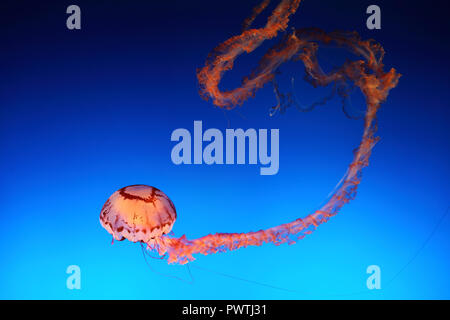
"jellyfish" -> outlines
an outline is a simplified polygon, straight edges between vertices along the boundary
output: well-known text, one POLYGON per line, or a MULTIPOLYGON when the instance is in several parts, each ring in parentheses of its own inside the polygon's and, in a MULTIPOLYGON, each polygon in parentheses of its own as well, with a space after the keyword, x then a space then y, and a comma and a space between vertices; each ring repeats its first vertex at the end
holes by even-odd
MULTIPOLYGON (((278 33, 286 30, 291 15, 295 13, 302 0, 281 0, 269 17, 265 26, 258 28, 250 27, 257 15, 267 8, 270 0, 264 0, 244 23, 242 33, 232 37, 220 44, 209 54, 204 67, 198 70, 197 75, 201 97, 212 102, 218 108, 231 109, 242 104, 248 99, 255 96, 256 91, 273 81, 279 66, 289 60, 302 62, 305 67, 305 80, 314 87, 332 85, 344 104, 349 93, 345 88, 350 87, 359 88, 366 99, 366 108, 362 138, 344 175, 325 203, 317 210, 302 218, 263 230, 240 233, 216 233, 190 240, 184 235, 179 238, 169 235, 176 218, 176 212, 172 202, 163 192, 155 188, 143 185, 126 187, 115 192, 106 202, 101 212, 100 219, 102 226, 118 240, 126 239, 147 244, 148 250, 154 250, 163 257, 167 256, 168 263, 185 264, 195 259, 194 254, 212 254, 252 246, 259 246, 265 243, 282 244, 292 244, 313 232, 320 225, 328 221, 355 197, 362 178, 362 170, 368 166, 372 150, 379 138, 375 134, 377 130, 376 116, 381 104, 385 102, 391 89, 396 87, 401 75, 393 68, 388 71, 384 71, 383 58, 385 52, 381 45, 372 40, 362 40, 356 32, 348 32, 336 31, 328 33, 316 28, 304 28, 285 35, 280 42, 268 50, 251 73, 243 78, 240 87, 226 91, 221 91, 219 85, 225 72, 231 70, 237 57, 244 53, 250 54, 266 40, 275 38, 278 33), (320 45, 332 45, 348 50, 359 58, 353 61, 349 60, 342 65, 326 74, 320 66, 316 55, 320 45)), ((283 105, 279 103, 270 114, 283 109, 283 105)), ((327 99, 315 105, 322 105, 327 99)))
POLYGON ((112 235, 115 240, 122 241, 126 239, 132 242, 139 242, 147 244, 149 248, 159 248, 159 240, 164 235, 170 232, 177 217, 176 210, 171 200, 160 190, 154 187, 145 185, 132 185, 120 189, 114 192, 104 205, 101 211, 100 220, 101 225, 112 235))

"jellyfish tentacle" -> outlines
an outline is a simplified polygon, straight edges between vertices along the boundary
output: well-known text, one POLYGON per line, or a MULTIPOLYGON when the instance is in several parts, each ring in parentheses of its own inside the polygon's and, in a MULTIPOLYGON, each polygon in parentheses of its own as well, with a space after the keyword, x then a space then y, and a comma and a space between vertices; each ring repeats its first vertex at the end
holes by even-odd
MULTIPOLYGON (((328 221, 330 217, 336 215, 343 206, 355 198, 362 176, 362 169, 368 166, 372 149, 379 139, 376 135, 376 115, 381 103, 385 101, 390 90, 396 86, 400 76, 393 67, 386 73, 383 69, 382 59, 385 52, 380 45, 372 40, 361 40, 357 33, 336 31, 328 33, 316 28, 307 28, 294 31, 266 53, 250 76, 244 78, 240 87, 229 91, 220 91, 218 86, 224 73, 231 69, 237 56, 244 52, 252 52, 265 40, 275 37, 278 31, 285 29, 290 15, 296 11, 300 1, 283 0, 275 9, 265 27, 260 29, 248 29, 238 36, 232 37, 217 47, 208 58, 205 66, 197 73, 202 97, 212 100, 213 104, 221 108, 229 109, 235 107, 254 95, 256 91, 273 78, 275 70, 283 63, 292 59, 302 61, 305 67, 307 81, 315 87, 328 85, 332 83, 338 86, 350 82, 361 90, 366 99, 367 107, 364 119, 364 129, 361 141, 355 150, 353 160, 349 165, 346 174, 332 193, 328 200, 320 209, 305 217, 269 229, 245 233, 220 233, 212 234, 190 241, 184 236, 177 238, 162 236, 157 245, 160 252, 168 255, 168 262, 184 264, 194 259, 193 254, 211 254, 251 246, 258 246, 269 242, 278 245, 284 243, 292 244, 311 233, 321 224, 328 221), (341 67, 327 74, 321 69, 316 56, 319 42, 326 45, 332 43, 364 58, 360 60, 347 62, 341 67)), ((344 101, 347 90, 335 90, 344 101)))

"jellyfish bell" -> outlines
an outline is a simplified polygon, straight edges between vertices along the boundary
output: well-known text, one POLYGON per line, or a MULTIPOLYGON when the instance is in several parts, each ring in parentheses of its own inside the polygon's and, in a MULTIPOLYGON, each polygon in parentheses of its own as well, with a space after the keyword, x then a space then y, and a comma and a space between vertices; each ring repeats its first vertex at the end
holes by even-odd
POLYGON ((100 214, 100 223, 115 239, 121 241, 126 239, 132 242, 142 242, 152 246, 157 244, 162 236, 170 232, 176 219, 176 211, 174 205, 167 195, 157 188, 145 185, 132 185, 120 189, 113 193, 105 203, 100 214))

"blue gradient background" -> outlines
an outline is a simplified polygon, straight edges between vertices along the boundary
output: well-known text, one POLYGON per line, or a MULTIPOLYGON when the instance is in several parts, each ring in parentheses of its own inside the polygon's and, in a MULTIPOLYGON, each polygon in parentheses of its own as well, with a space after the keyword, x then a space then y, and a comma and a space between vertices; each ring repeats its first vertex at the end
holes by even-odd
MULTIPOLYGON (((375 1, 382 9, 382 30, 372 31, 365 28, 365 10, 372 1, 304 1, 290 22, 291 27, 355 30, 382 43, 386 50, 385 66, 394 67, 404 75, 378 114, 380 142, 376 146, 356 198, 328 223, 295 245, 267 245, 198 258, 191 265, 193 284, 159 275, 157 271, 190 280, 186 266, 172 266, 158 260, 150 260, 154 273, 145 263, 138 244, 118 242, 111 246, 111 237, 99 224, 99 212, 106 199, 117 189, 130 184, 150 184, 163 190, 174 202, 179 214, 173 232, 192 238, 215 232, 244 232, 274 226, 306 215, 319 206, 344 173, 362 133, 362 122, 345 118, 337 99, 309 113, 300 113, 293 109, 271 118, 267 111, 276 101, 269 84, 240 109, 224 113, 199 97, 195 72, 215 45, 240 32, 241 23, 259 1, 101 1, 76 1, 82 10, 82 31, 68 31, 65 26, 67 1, 1 1, 0 100, 0 201, 1 205, 0 260, 0 299, 232 299, 450 299, 450 218, 446 216, 424 248, 420 249, 449 205, 449 42, 444 26, 448 9, 443 1, 432 4, 416 1, 375 1), (182 127, 192 131, 194 120, 202 120, 204 128, 276 128, 280 129, 280 172, 274 176, 259 176, 259 166, 200 166, 174 165, 170 159, 172 130, 182 127), (381 266, 382 290, 369 291, 366 287, 366 267, 373 264, 381 266), (81 266, 82 290, 66 289, 66 267, 73 264, 81 266)), ((254 65, 270 43, 237 60, 235 69, 224 76, 224 88, 233 88, 254 65)), ((298 80, 295 91, 305 103, 321 97, 324 92, 298 80)), ((301 79, 305 71, 300 63, 281 67, 280 83, 292 74, 301 79)), ((330 53, 323 56, 331 63, 340 56, 330 53)), ((361 97, 355 94, 353 104, 363 106, 361 97)), ((254 23, 262 26, 265 14, 254 23)))

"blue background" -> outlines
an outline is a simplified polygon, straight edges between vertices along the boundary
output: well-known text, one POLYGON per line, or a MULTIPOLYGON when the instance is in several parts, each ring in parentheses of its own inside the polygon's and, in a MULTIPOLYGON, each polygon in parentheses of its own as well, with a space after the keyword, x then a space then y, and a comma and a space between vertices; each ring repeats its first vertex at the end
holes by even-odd
MULTIPOLYGON (((443 1, 432 4, 416 1, 375 1, 382 8, 382 29, 371 31, 365 27, 366 9, 373 1, 304 1, 289 23, 291 27, 318 27, 328 30, 357 30, 365 38, 374 38, 386 48, 385 67, 395 67, 403 76, 378 114, 380 142, 376 145, 356 199, 314 233, 294 245, 252 247, 218 255, 200 256, 190 266, 192 282, 186 266, 169 265, 159 260, 144 261, 139 245, 124 241, 111 244, 111 236, 99 224, 99 214, 104 202, 114 191, 126 185, 146 184, 158 187, 173 200, 179 215, 173 229, 175 235, 193 238, 216 232, 244 232, 270 227, 302 217, 317 209, 345 172, 362 133, 362 122, 346 118, 337 99, 306 114, 289 108, 285 114, 269 117, 269 108, 276 103, 271 85, 267 85, 237 110, 224 112, 199 97, 195 69, 203 66, 207 54, 219 43, 240 32, 240 25, 259 1, 90 1, 76 1, 82 11, 82 30, 72 32, 65 27, 66 9, 73 2, 27 1, 1 1, 0 100, 0 222, 0 299, 272 299, 437 299, 450 298, 450 217, 439 222, 449 205, 449 43, 444 25, 448 11, 443 1), (273 176, 259 176, 259 165, 186 165, 176 166, 170 160, 170 133, 177 128, 193 129, 193 120, 202 120, 204 128, 280 128, 280 172, 273 176), (366 289, 366 267, 373 264, 381 266, 381 290, 366 289), (81 269, 81 290, 66 289, 66 267, 77 264, 81 269), (158 274, 178 276, 184 281, 158 274)), ((297 77, 295 92, 305 104, 320 98, 328 91, 314 88, 301 80, 304 73, 301 63, 281 66, 280 87, 291 75, 297 77)), ((224 76, 223 88, 233 88, 253 68, 272 41, 252 54, 238 58, 235 69, 224 76)), ((323 64, 341 64, 340 55, 324 49, 323 64)), ((361 95, 355 92, 352 103, 364 107, 361 95)), ((268 11, 255 21, 257 27, 264 23, 268 11)))

